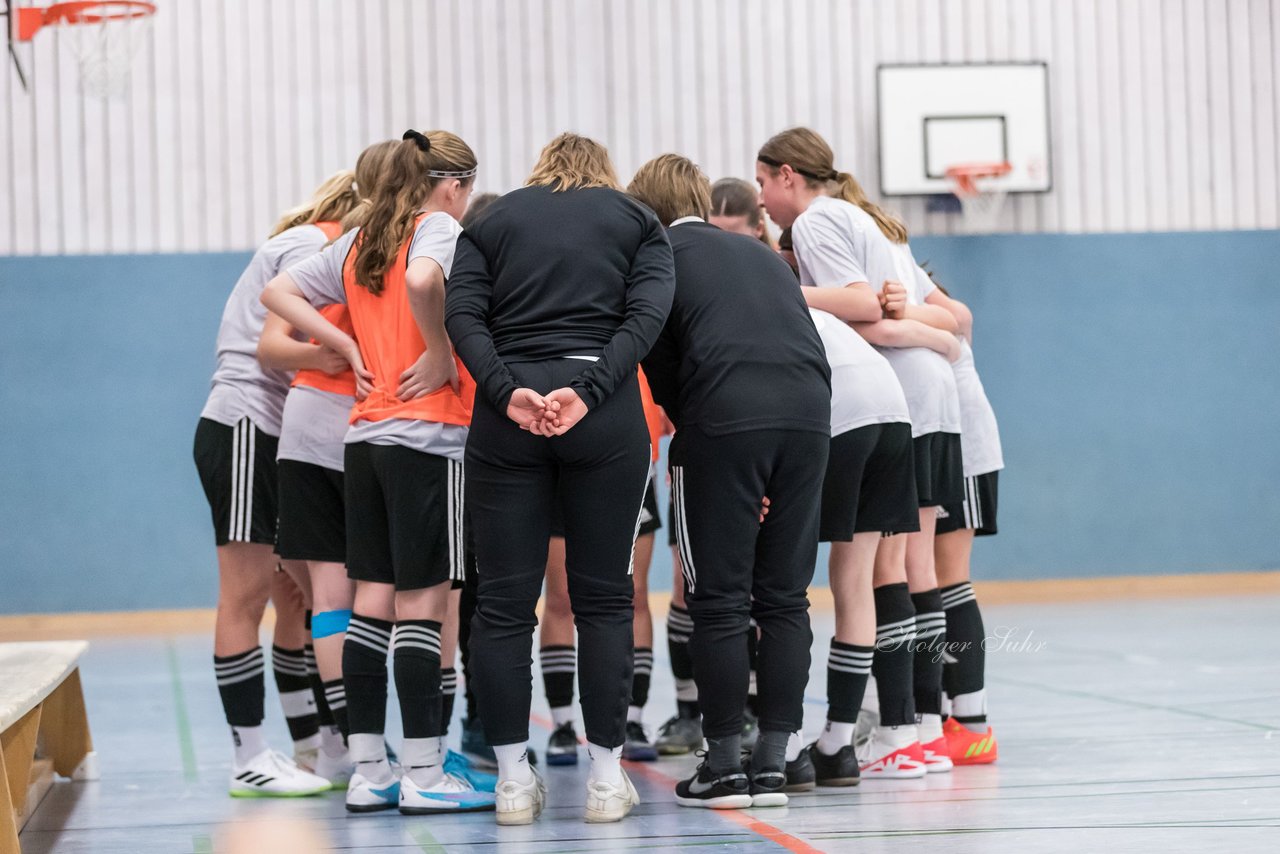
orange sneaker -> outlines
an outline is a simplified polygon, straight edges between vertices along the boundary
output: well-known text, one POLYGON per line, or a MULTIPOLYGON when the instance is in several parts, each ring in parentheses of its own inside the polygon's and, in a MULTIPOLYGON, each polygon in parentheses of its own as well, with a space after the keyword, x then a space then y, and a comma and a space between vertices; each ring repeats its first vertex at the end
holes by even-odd
POLYGON ((954 765, 974 765, 994 763, 998 757, 997 743, 992 728, 987 726, 985 733, 974 732, 952 718, 948 718, 943 727, 947 751, 954 765))

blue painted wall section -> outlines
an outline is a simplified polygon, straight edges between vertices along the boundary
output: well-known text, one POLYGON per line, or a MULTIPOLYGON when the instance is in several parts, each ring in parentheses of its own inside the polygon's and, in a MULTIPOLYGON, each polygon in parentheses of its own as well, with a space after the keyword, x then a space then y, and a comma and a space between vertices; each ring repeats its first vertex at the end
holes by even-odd
MULTIPOLYGON (((1001 424, 1007 467, 1001 483, 1000 535, 976 544, 975 577, 1008 579, 1280 569, 1280 232, 1183 234, 1039 235, 921 238, 912 245, 955 295, 974 307, 978 364, 1001 424)), ((216 577, 210 520, 190 456, 194 428, 208 388, 216 329, 225 298, 249 256, 235 254, 0 259, 0 400, 6 421, 0 459, 0 613, 210 606, 216 597, 216 577)), ((663 531, 651 573, 655 590, 670 587, 670 561, 663 531)))

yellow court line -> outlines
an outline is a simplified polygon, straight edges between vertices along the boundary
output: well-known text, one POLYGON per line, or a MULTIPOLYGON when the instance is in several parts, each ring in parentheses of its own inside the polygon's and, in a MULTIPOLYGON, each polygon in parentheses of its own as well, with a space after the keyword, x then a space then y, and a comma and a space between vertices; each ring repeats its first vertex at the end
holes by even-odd
MULTIPOLYGON (((1003 581, 974 581, 975 590, 984 605, 1073 602, 1198 597, 1232 595, 1280 595, 1280 571, 1269 572, 1196 574, 1003 581)), ((118 636, 204 634, 213 632, 214 609, 61 613, 0 616, 0 641, 73 639, 118 636)), ((829 588, 817 586, 810 591, 810 599, 816 610, 828 610, 833 606, 829 588)), ((664 614, 671 594, 659 591, 650 595, 651 611, 664 614)), ((274 622, 273 611, 268 608, 263 627, 270 628, 274 622)))

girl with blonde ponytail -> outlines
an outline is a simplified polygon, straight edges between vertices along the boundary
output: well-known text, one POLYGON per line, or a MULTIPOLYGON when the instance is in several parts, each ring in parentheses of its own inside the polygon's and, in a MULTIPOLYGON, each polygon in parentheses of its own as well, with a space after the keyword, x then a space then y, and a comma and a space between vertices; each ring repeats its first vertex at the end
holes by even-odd
MULTIPOLYGON (((355 590, 345 570, 346 551, 343 494, 343 441, 355 396, 355 378, 345 358, 327 347, 296 337, 293 327, 275 314, 268 314, 258 346, 258 359, 266 369, 297 371, 285 402, 277 458, 279 473, 277 551, 282 560, 301 563, 311 586, 311 606, 305 628, 306 665, 312 674, 320 744, 298 756, 299 763, 336 785, 345 786, 351 773, 344 739, 348 731, 342 673, 342 648, 355 590)), ((319 226, 333 239, 362 221, 385 160, 396 144, 387 140, 369 147, 358 157, 352 186, 359 198, 341 218, 341 224, 327 221, 319 226)), ((352 332, 345 304, 324 307, 325 318, 348 333, 352 332)))
MULTIPOLYGON (((305 762, 317 734, 303 649, 305 641, 303 608, 310 589, 304 572, 294 577, 301 597, 282 579, 276 580, 277 473, 276 452, 290 376, 288 370, 262 367, 255 355, 267 312, 258 300, 266 283, 286 267, 316 254, 336 232, 338 222, 357 202, 351 170, 331 175, 306 202, 283 215, 269 238, 255 253, 226 303, 217 340, 217 362, 210 392, 196 431, 194 453, 196 464, 213 517, 219 569, 219 600, 214 642, 214 665, 223 706, 235 746, 229 790, 233 796, 298 796, 327 791, 330 783, 268 747, 262 730, 265 663, 257 635, 268 597, 276 598, 278 616, 273 663, 295 744, 295 755, 305 762)), ((338 369, 340 358, 312 346, 294 367, 338 369)), ((291 574, 302 567, 288 561, 285 567, 291 574)))
POLYGON ((364 221, 312 258, 278 275, 264 291, 263 302, 292 326, 342 356, 353 368, 356 391, 343 457, 347 574, 356 584, 342 652, 350 757, 355 766, 347 788, 346 807, 356 813, 398 808, 405 814, 493 809, 494 793, 476 791, 467 768, 447 763, 443 661, 453 643, 445 629, 453 583, 463 581, 466 542, 462 495, 462 457, 470 424, 474 383, 457 361, 443 327, 444 284, 452 269, 455 247, 477 169, 475 155, 463 140, 448 131, 409 131, 390 148, 373 184, 364 221), (388 762, 384 739, 388 652, 391 648, 404 732, 400 774, 388 762), (340 303, 347 307, 352 331, 341 330, 317 309, 340 303))
POLYGON ((916 777, 950 768, 940 720, 941 658, 933 648, 945 623, 930 555, 936 508, 959 483, 958 399, 948 359, 958 355, 954 318, 939 319, 917 301, 909 311, 902 281, 914 281, 905 227, 898 218, 869 200, 854 176, 835 168, 831 147, 811 129, 795 127, 770 138, 758 152, 757 177, 769 216, 790 230, 805 297, 815 315, 833 370, 833 436, 823 499, 823 539, 831 541, 831 581, 837 608, 837 628, 828 663, 828 726, 809 751, 819 783, 851 784, 859 779, 916 777), (875 671, 881 723, 857 751, 850 743, 870 672, 875 671))

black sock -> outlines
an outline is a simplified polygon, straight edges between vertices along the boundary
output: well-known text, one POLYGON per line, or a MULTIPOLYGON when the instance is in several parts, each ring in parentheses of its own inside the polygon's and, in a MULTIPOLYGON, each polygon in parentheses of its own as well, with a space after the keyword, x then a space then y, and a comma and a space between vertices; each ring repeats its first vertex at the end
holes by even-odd
MULTIPOLYGON (((947 693, 951 698, 984 690, 985 658, 984 642, 985 631, 979 607, 969 581, 940 589, 946 616, 947 648, 955 663, 947 662, 944 667, 944 684, 947 693)), ((962 723, 971 724, 986 723, 987 715, 981 714, 956 718, 962 723)))
POLYGON ((874 589, 877 626, 876 645, 871 670, 876 679, 881 724, 887 726, 914 725, 916 714, 913 691, 913 645, 915 633, 914 610, 907 583, 886 584, 874 589))
POLYGON ((436 737, 442 734, 441 714, 442 710, 440 644, 441 622, 428 620, 399 620, 395 625, 393 648, 394 675, 400 705, 404 738, 415 739, 436 737))
POLYGON ((311 635, 312 612, 308 609, 304 614, 305 627, 308 639, 304 647, 304 653, 309 680, 316 707, 318 723, 322 726, 334 726, 335 723, 325 697, 324 683, 319 674, 311 635))
POLYGON ((706 760, 713 775, 720 776, 741 771, 742 758, 741 753, 741 733, 733 733, 723 737, 706 737, 707 751, 706 760))
POLYGON ((353 614, 348 626, 343 648, 343 678, 347 702, 348 734, 384 734, 387 696, 387 656, 391 640, 392 622, 353 614))
POLYGON ((307 669, 305 653, 303 649, 290 650, 274 644, 272 648, 274 677, 292 740, 296 742, 318 735, 319 727, 315 699, 307 669))
POLYGON ((917 714, 941 714, 941 704, 943 669, 943 648, 946 638, 946 619, 940 591, 936 588, 910 595, 916 611, 916 636, 913 669, 914 695, 917 714))
POLYGON ((574 694, 574 681, 576 670, 576 648, 570 645, 562 646, 542 646, 540 653, 540 659, 546 697, 550 708, 560 708, 572 706, 574 694))
POLYGON ((342 678, 323 683, 327 707, 331 710, 334 722, 345 740, 350 731, 347 713, 345 687, 342 678))
POLYGON ((844 723, 856 723, 872 664, 874 647, 847 644, 833 639, 830 646, 827 675, 828 710, 827 715, 828 720, 844 723))
POLYGON ((631 698, 630 705, 642 708, 647 704, 650 688, 653 659, 653 653, 651 648, 637 647, 634 651, 634 661, 631 698))
POLYGON ((252 727, 261 725, 264 717, 264 657, 261 647, 255 646, 247 651, 224 657, 214 656, 215 674, 227 722, 234 727, 252 727))
POLYGON ((457 673, 455 668, 450 667, 441 669, 442 713, 442 724, 441 735, 447 735, 453 714, 457 689, 457 673))
POLYGON ((669 607, 667 623, 668 648, 672 671, 676 685, 678 715, 682 718, 697 718, 699 714, 696 684, 694 680, 692 660, 688 648, 689 641, 693 628, 693 623, 686 609, 672 603, 669 607))

